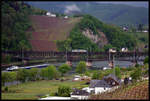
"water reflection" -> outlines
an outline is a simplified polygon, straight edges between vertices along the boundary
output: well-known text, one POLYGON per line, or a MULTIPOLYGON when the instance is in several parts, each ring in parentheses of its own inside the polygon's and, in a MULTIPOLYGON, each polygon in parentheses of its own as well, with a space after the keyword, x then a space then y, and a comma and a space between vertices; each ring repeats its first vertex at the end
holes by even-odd
MULTIPOLYGON (((108 67, 108 61, 93 61, 92 63, 92 67, 95 68, 108 67)), ((133 62, 127 61, 115 61, 115 66, 125 67, 129 67, 133 65, 133 62)), ((55 65, 57 67, 65 63, 66 62, 62 62, 60 63, 48 63, 51 65, 55 65)), ((72 62, 72 67, 76 67, 79 62, 72 62)), ((143 65, 143 62, 142 61, 138 61, 138 64, 143 65)))

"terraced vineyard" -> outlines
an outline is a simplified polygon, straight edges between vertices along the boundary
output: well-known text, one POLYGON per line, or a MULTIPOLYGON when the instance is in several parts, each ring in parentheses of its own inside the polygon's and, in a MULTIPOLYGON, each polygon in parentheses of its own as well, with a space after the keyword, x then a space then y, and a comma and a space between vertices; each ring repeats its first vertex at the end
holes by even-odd
POLYGON ((149 99, 149 88, 148 81, 143 81, 135 84, 129 85, 125 87, 125 86, 118 89, 112 92, 108 93, 109 92, 98 95, 92 95, 90 99, 95 100, 115 99, 121 100, 126 99, 124 100, 128 99, 127 100, 133 99, 142 100, 149 99))
POLYGON ((36 15, 32 15, 31 17, 30 15, 30 18, 32 22, 32 29, 31 29, 28 31, 32 33, 32 39, 31 37, 30 42, 32 46, 33 51, 57 51, 57 47, 55 41, 56 40, 65 40, 68 36, 70 32, 74 26, 75 24, 79 22, 81 18, 70 18, 66 19, 62 17, 62 18, 55 17, 41 16, 36 15))

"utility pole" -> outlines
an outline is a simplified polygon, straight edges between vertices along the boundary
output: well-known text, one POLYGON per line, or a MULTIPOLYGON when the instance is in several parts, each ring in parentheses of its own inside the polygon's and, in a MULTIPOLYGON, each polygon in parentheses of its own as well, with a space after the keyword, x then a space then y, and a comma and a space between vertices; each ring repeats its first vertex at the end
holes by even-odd
POLYGON ((66 49, 66 62, 67 60, 67 47, 66 49))
POLYGON ((87 63, 88 61, 88 47, 87 49, 87 63))
POLYGON ((115 64, 114 53, 113 56, 112 66, 114 70, 113 69, 114 72, 114 76, 115 74, 115 64))
POLYGON ((109 53, 109 62, 110 60, 110 51, 109 53))

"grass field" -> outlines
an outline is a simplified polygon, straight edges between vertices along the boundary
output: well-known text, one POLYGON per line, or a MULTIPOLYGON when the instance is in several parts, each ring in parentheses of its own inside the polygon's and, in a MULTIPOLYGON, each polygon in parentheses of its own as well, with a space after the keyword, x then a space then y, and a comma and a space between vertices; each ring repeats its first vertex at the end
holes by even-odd
MULTIPOLYGON (((3 99, 12 99, 14 100, 17 99, 21 99, 25 100, 30 99, 28 100, 32 100, 36 99, 35 100, 39 98, 39 96, 43 96, 47 94, 50 94, 51 91, 51 93, 53 92, 57 92, 57 87, 58 89, 59 85, 64 85, 72 87, 70 88, 77 87, 84 87, 88 85, 84 85, 85 83, 85 81, 72 82, 71 80, 69 81, 64 81, 62 82, 58 80, 41 80, 43 81, 38 81, 23 83, 24 84, 14 85, 7 88, 12 92, 7 93, 9 92, 4 93, 3 91, 1 95, 3 101, 3 99)), ((2 87, 2 91, 4 88, 5 87, 2 87)))

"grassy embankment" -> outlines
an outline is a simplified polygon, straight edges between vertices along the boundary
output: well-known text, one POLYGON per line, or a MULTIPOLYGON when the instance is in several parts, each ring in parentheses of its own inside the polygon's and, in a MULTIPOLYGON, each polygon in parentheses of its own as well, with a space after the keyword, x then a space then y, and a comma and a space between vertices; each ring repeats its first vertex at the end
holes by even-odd
MULTIPOLYGON (((2 99, 22 99, 27 100, 25 99, 30 99, 32 100, 37 99, 42 96, 46 96, 44 95, 52 93, 57 92, 57 87, 58 89, 59 85, 63 85, 70 86, 72 88, 84 87, 88 85, 85 85, 85 81, 80 81, 72 82, 72 80, 64 81, 62 82, 58 80, 43 80, 41 81, 29 82, 17 85, 15 85, 8 87, 8 88, 10 92, 2 92, 2 99)), ((73 76, 68 77, 71 79, 72 77, 73 76)), ((5 87, 2 87, 2 91, 4 88, 5 87)))

